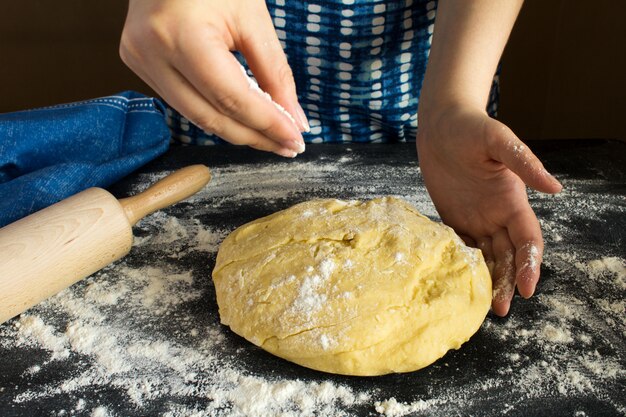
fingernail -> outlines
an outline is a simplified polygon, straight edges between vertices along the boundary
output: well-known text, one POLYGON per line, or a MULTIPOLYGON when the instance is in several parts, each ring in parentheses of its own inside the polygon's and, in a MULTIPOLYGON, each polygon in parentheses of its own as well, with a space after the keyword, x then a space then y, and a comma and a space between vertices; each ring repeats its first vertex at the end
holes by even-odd
POLYGON ((301 128, 303 132, 310 132, 310 126, 307 118, 302 107, 301 107, 299 103, 296 103, 295 110, 296 108, 296 115, 299 122, 301 128))
POLYGON ((507 316, 510 310, 511 302, 509 301, 497 305, 493 305, 492 308, 495 314, 500 317, 504 317, 507 316))
POLYGON ((562 188, 562 184, 549 172, 544 168, 544 175, 548 177, 550 180, 552 182, 562 188))
POLYGON ((302 142, 299 141, 295 143, 297 147, 296 152, 299 154, 303 153, 305 150, 306 149, 305 144, 302 140, 302 142))
POLYGON ((558 182, 556 183, 560 182, 549 172, 544 168, 544 171, 545 175, 549 177, 553 182, 558 182))
POLYGON ((281 156, 289 158, 295 158, 297 155, 297 153, 290 149, 284 148, 278 149, 280 150, 275 151, 275 153, 281 156))
POLYGON ((298 140, 297 138, 296 140, 292 140, 285 143, 284 145, 289 149, 299 154, 303 153, 305 150, 305 145, 302 139, 298 140))

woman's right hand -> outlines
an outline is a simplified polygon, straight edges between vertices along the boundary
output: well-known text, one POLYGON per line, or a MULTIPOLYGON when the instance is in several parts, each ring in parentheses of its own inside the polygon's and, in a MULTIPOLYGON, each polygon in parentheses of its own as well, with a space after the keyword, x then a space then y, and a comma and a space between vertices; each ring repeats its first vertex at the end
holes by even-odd
POLYGON ((233 144, 246 145, 292 158, 305 149, 301 132, 309 130, 306 117, 298 101, 292 73, 273 26, 269 13, 263 0, 130 0, 128 13, 120 44, 120 55, 123 61, 162 97, 190 121, 207 132, 215 134, 233 144), (293 117, 288 116, 257 89, 253 87, 233 54, 234 49, 242 53, 260 86, 265 91, 293 117))

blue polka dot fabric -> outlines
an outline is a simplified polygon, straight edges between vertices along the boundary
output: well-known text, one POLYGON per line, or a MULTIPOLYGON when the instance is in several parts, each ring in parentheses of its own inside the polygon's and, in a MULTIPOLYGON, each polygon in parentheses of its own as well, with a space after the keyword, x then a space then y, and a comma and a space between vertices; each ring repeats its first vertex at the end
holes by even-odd
MULTIPOLYGON (((293 71, 300 102, 308 118, 311 128, 310 132, 303 134, 307 143, 336 142, 383 142, 414 141, 417 130, 417 105, 432 39, 437 7, 436 1, 420 0, 387 1, 381 0, 316 0, 308 1, 266 0, 279 39, 293 71)), ((224 142, 212 134, 207 134, 170 108, 168 112, 168 122, 174 138, 189 144, 211 144, 224 142)), ((498 77, 495 76, 487 111, 495 116, 498 94, 498 77)))

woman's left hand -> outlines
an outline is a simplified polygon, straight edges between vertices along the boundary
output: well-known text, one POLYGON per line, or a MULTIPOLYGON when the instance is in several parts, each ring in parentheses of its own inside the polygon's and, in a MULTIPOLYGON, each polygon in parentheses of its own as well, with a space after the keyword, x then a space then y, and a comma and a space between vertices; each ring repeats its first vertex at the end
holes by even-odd
POLYGON ((492 308, 495 314, 503 317, 508 313, 516 285, 522 297, 528 298, 534 293, 539 277, 543 251, 543 241, 539 223, 528 201, 525 185, 542 192, 557 193, 562 189, 561 184, 545 170, 542 164, 526 145, 505 125, 491 118, 483 111, 471 109, 463 106, 453 106, 443 110, 420 115, 417 145, 421 168, 428 191, 443 221, 451 227, 470 244, 480 248, 492 272, 494 290, 492 308))

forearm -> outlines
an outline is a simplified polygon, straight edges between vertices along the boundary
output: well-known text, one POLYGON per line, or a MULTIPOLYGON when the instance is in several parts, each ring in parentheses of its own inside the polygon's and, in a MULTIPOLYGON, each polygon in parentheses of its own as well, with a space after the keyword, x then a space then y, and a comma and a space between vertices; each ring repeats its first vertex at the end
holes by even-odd
POLYGON ((431 50, 420 98, 420 112, 422 116, 441 106, 464 105, 485 109, 493 77, 502 53, 522 4, 523 0, 440 0, 438 8, 431 50))

